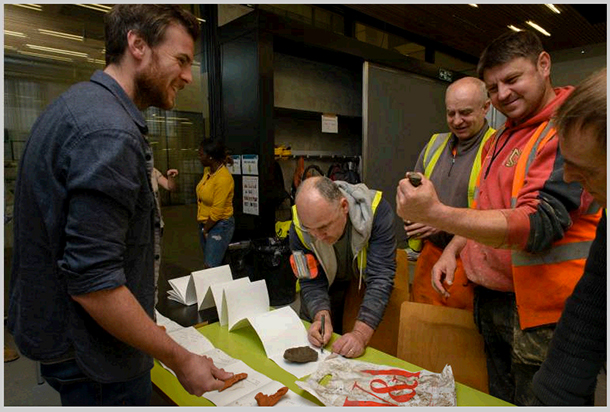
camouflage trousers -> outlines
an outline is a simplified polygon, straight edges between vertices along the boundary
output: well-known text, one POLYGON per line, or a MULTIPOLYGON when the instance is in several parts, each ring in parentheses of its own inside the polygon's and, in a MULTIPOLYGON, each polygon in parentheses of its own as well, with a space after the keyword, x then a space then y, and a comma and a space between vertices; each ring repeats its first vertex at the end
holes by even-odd
POLYGON ((477 285, 474 295, 474 319, 477 326, 484 339, 489 381, 489 393, 494 396, 516 405, 524 406, 530 404, 534 397, 532 386, 533 377, 546 357, 548 349, 556 324, 547 325, 521 330, 519 324, 519 318, 514 293, 493 291, 477 285))

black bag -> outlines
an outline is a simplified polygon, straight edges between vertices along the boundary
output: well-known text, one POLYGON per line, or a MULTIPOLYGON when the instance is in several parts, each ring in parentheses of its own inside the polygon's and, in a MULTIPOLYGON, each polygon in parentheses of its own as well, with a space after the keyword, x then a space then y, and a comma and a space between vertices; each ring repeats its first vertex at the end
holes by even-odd
POLYGON ((335 163, 331 165, 327 173, 328 178, 334 181, 339 180, 344 181, 351 184, 356 184, 361 182, 360 177, 358 173, 354 162, 345 162, 341 163, 335 163))
POLYGON ((253 281, 264 279, 267 287, 271 306, 280 306, 287 305, 295 301, 296 295, 296 278, 293 274, 290 263, 290 259, 291 251, 289 245, 289 237, 283 239, 273 238, 252 239, 251 244, 251 249, 254 265, 254 272, 250 279, 253 281))

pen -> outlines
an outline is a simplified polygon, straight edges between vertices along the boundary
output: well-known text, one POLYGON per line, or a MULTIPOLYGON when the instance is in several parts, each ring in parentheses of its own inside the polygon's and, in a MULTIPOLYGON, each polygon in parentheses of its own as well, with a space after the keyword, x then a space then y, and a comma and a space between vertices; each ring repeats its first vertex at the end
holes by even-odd
MULTIPOLYGON (((322 342, 323 340, 324 341, 325 327, 325 317, 324 313, 321 317, 321 328, 322 342)), ((322 353, 324 352, 323 347, 324 346, 324 342, 322 343, 321 352, 322 353)))

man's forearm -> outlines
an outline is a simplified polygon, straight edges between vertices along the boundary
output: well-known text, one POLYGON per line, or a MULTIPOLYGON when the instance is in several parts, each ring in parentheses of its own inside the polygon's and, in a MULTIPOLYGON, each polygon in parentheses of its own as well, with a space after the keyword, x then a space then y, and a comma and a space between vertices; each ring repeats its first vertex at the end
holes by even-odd
POLYGON ((504 213, 500 210, 480 210, 464 208, 456 208, 444 205, 439 203, 434 213, 429 213, 429 220, 424 223, 444 231, 496 248, 505 247, 508 229, 508 224, 504 213))
POLYGON ((170 338, 168 334, 158 327, 145 311, 127 287, 122 286, 114 289, 98 291, 83 295, 73 296, 73 299, 83 307, 91 317, 109 333, 118 339, 160 360, 174 371, 181 361, 187 357, 189 352, 170 338))

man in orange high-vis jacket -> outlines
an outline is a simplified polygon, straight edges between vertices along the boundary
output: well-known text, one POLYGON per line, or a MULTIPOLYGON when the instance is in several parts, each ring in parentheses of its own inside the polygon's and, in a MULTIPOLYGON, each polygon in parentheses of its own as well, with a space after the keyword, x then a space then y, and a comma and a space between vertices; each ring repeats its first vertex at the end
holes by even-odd
MULTIPOLYGON (((567 301, 553 336, 546 359, 534 377, 533 388, 536 398, 534 405, 594 406, 597 376, 606 362, 607 340, 607 249, 606 210, 599 223, 595 240, 591 247, 584 273, 567 301)), ((556 113, 556 124, 561 152, 565 160, 564 181, 579 181, 602 207, 606 207, 607 147, 607 85, 606 68, 586 78, 574 91, 556 113)))
MULTIPOLYGON (((482 149, 495 130, 489 126, 485 118, 490 106, 485 85, 479 78, 465 77, 454 82, 447 88, 445 98, 447 124, 451 132, 434 134, 421 153, 414 170, 423 174, 433 182, 442 203, 455 207, 469 207, 474 199, 474 192, 482 161, 482 149)), ((453 284, 449 288, 449 297, 438 294, 433 288, 431 282, 431 270, 452 238, 452 234, 421 223, 413 222, 405 222, 405 229, 409 238, 409 246, 421 251, 416 263, 412 290, 414 302, 433 304, 471 310, 473 306, 473 283, 469 281, 458 258, 453 284)))
POLYGON ((493 105, 508 118, 505 124, 487 143, 473 207, 469 209, 446 206, 438 200, 433 184, 424 177, 420 186, 414 188, 407 179, 401 180, 397 191, 397 212, 403 219, 421 222, 456 234, 433 269, 432 282, 439 293, 446 294, 446 286, 452 283, 457 255, 461 257, 468 279, 477 284, 473 310, 475 322, 485 341, 490 394, 518 405, 528 404, 533 397, 532 378, 546 357, 548 346, 565 301, 582 275, 586 258, 601 214, 600 207, 579 183, 565 183, 562 178, 564 163, 550 118, 571 92, 573 87, 553 88, 550 80, 551 60, 535 33, 523 31, 507 33, 494 40, 482 53, 477 69, 479 77, 484 81, 493 105))

